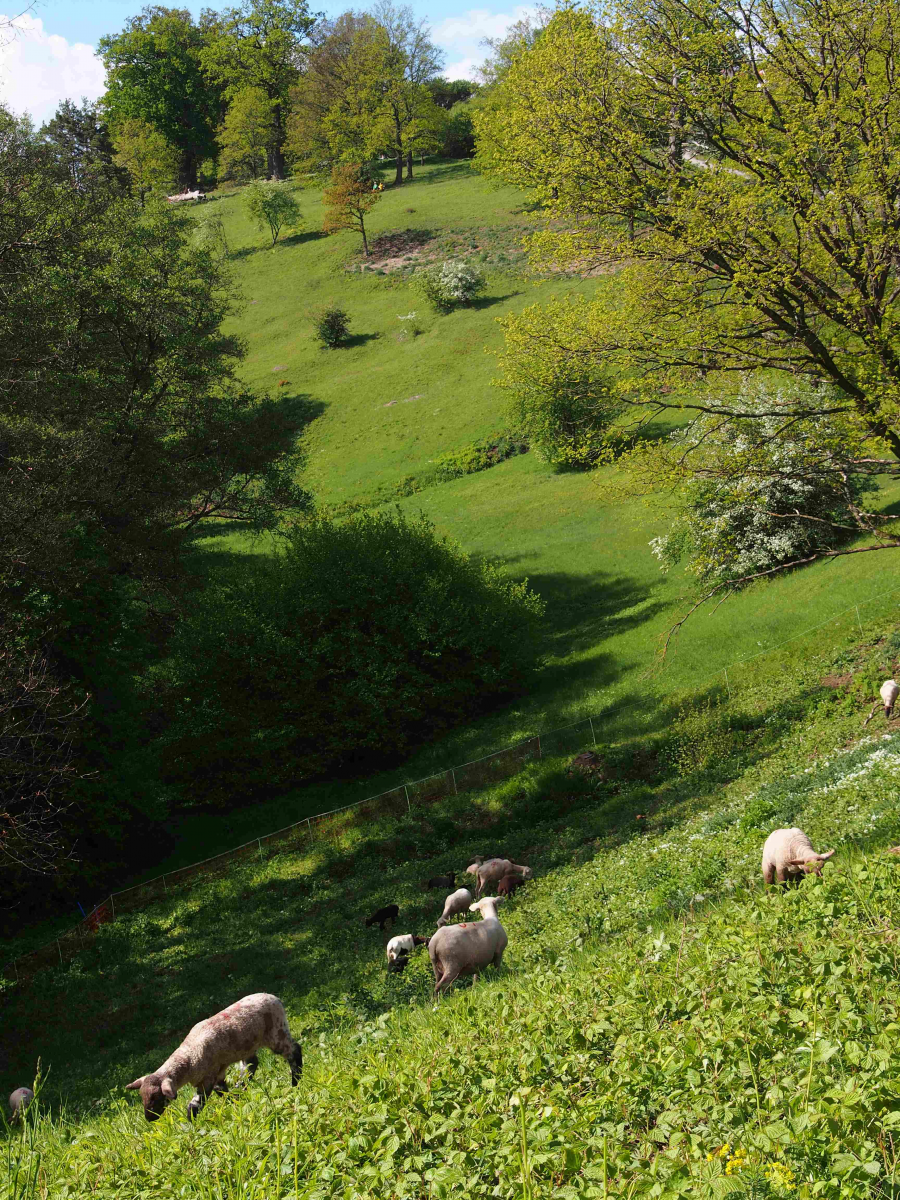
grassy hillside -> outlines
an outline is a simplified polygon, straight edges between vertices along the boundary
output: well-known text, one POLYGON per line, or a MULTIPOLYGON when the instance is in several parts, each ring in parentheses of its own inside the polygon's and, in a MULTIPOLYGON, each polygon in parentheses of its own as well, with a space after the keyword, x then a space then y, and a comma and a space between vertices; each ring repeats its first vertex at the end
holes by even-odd
POLYGON ((742 691, 740 702, 670 714, 665 732, 602 748, 604 771, 586 778, 567 774, 562 762, 544 762, 479 798, 468 797, 362 827, 349 824, 335 843, 297 847, 102 929, 90 954, 42 977, 38 988, 5 996, 2 1081, 8 1089, 29 1079, 38 1055, 48 1071, 43 1116, 4 1143, 9 1167, 0 1196, 234 1197, 611 1196, 892 1196, 900 1009, 895 928, 900 912, 900 865, 877 852, 900 837, 900 737, 879 717, 860 742, 860 700, 897 661, 896 637, 809 662, 742 691), (421 952, 402 977, 385 974, 381 936, 361 924, 368 910, 393 898, 402 908, 401 930, 429 931, 442 902, 419 883, 437 869, 462 869, 472 852, 498 850, 534 864, 538 878, 502 914, 511 941, 504 966, 433 1005, 427 957, 421 952), (290 1092, 285 1065, 268 1061, 253 1087, 213 1101, 193 1128, 182 1119, 186 1095, 152 1128, 120 1085, 161 1061, 191 1022, 253 989, 278 991, 305 1046, 307 1070, 299 1090, 290 1092), (756 882, 760 844, 770 827, 797 822, 839 854, 822 882, 811 879, 789 894, 763 894, 756 882))

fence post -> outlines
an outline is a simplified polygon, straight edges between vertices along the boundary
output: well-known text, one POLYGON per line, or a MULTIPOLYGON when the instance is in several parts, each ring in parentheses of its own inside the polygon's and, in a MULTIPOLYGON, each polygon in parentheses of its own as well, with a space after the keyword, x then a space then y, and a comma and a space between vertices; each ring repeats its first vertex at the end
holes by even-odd
POLYGON ((261 838, 258 838, 258 855, 260 859, 262 857, 261 842, 261 838))
POLYGON ((730 685, 727 672, 727 668, 723 668, 726 686, 727 692, 728 690, 729 699, 731 698, 730 685))
POLYGON ((411 805, 409 797, 407 785, 403 784, 408 806, 408 811, 412 812, 411 811, 411 805))
POLYGON ((114 895, 111 894, 110 899, 111 911, 112 919, 115 920, 115 912, 114 899, 114 895))
POLYGON ((458 796, 458 789, 455 777, 455 770, 451 768, 451 775, 453 783, 454 789, 454 794, 458 796))
POLYGON ((859 627, 861 635, 863 633, 863 629, 860 616, 858 604, 854 606, 855 608, 859 627))
POLYGON ((593 746, 596 747, 596 739, 594 731, 593 723, 592 722, 592 718, 589 717, 589 721, 592 737, 593 746))
POLYGON ((538 748, 538 758, 540 759, 542 756, 542 750, 541 746, 540 735, 537 735, 536 739, 538 748))
POLYGON ((163 875, 162 879, 164 887, 164 893, 167 894, 167 890, 166 877, 167 876, 163 875))
POLYGON ((63 963, 63 959, 59 939, 56 939, 56 942, 58 950, 61 965, 63 963))

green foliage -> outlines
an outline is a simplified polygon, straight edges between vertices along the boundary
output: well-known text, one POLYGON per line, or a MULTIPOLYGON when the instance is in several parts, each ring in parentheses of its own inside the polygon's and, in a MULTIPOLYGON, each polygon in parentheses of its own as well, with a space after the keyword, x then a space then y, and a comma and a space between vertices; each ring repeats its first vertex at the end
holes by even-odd
POLYGON ((283 229, 297 229, 302 221, 299 205, 290 184, 273 180, 256 180, 247 186, 244 192, 244 202, 249 214, 261 231, 268 229, 274 247, 283 229))
POLYGON ((322 517, 295 529, 285 550, 241 577, 204 589, 175 632, 165 693, 172 724, 167 736, 169 773, 192 796, 229 808, 254 793, 286 788, 310 776, 400 757, 417 744, 523 690, 537 660, 536 624, 543 605, 524 583, 512 583, 492 566, 470 559, 435 533, 427 521, 384 515, 359 515, 340 524, 322 517))
POLYGON ((133 193, 137 194, 143 207, 150 192, 168 193, 176 184, 179 168, 179 153, 154 126, 137 119, 124 119, 113 130, 116 163, 127 172, 133 193))
POLYGON ((284 150, 290 90, 298 80, 303 41, 316 22, 304 0, 242 0, 241 4, 210 16, 207 22, 207 36, 201 57, 204 70, 223 90, 232 104, 225 122, 223 149, 228 146, 232 164, 247 160, 247 152, 263 150, 266 160, 265 174, 280 181, 286 175, 284 150))
MULTIPOLYGON (((851 723, 800 675, 743 692, 730 717, 752 730, 728 779, 717 769, 636 777, 636 741, 602 747, 603 780, 567 776, 562 758, 538 763, 484 793, 340 823, 332 840, 305 840, 247 861, 110 926, 68 967, 43 973, 40 986, 5 996, 13 1079, 28 1080, 38 1050, 52 1069, 29 1133, 7 1145, 26 1178, 38 1168, 50 1194, 90 1187, 100 1199, 135 1200, 149 1189, 202 1193, 211 1186, 262 1200, 285 1190, 327 1194, 350 1189, 367 1200, 465 1188, 467 1195, 518 1200, 525 1178, 532 1195, 718 1198, 723 1195, 869 1200, 889 1192, 898 1068, 894 930, 900 915, 897 861, 877 853, 900 832, 896 733, 848 746, 851 723), (158 1125, 146 1127, 138 1105, 117 1091, 123 1082, 161 1062, 192 1022, 259 986, 282 995, 307 1059, 303 1083, 292 1092, 283 1062, 265 1058, 256 1084, 213 1100, 193 1129, 183 1122, 184 1094, 158 1125), (441 904, 419 881, 497 846, 536 867, 536 879, 502 910, 510 942, 501 975, 490 970, 434 1006, 428 957, 419 950, 401 977, 385 973, 382 939, 361 920, 381 903, 398 902, 404 929, 426 932, 441 904), (836 862, 795 890, 763 892, 758 883, 761 830, 743 829, 740 815, 764 787, 780 787, 817 845, 838 845, 836 862), (63 1093, 71 1100, 64 1114, 47 1107, 63 1093)), ((12 1170, 0 1182, 0 1197, 11 1195, 12 1170)), ((666 734, 652 741, 665 761, 666 734)))
POLYGON ((439 264, 418 270, 413 279, 413 284, 431 306, 438 312, 447 313, 460 306, 471 304, 486 287, 486 278, 477 268, 463 260, 449 260, 439 264))
POLYGON ((324 214, 323 231, 329 233, 347 229, 357 230, 360 234, 365 255, 370 256, 365 223, 365 217, 380 198, 381 192, 375 188, 373 178, 359 163, 342 163, 332 169, 330 183, 323 191, 324 214))
POLYGON ((179 153, 179 185, 196 189, 199 163, 215 153, 215 133, 222 93, 203 69, 202 58, 209 34, 203 25, 195 24, 189 11, 150 5, 137 16, 128 20, 122 33, 101 38, 98 47, 107 71, 107 89, 103 103, 112 125, 118 126, 127 121, 140 121, 153 127, 179 153))
POLYGON ((218 136, 221 151, 218 165, 221 178, 242 181, 266 177, 268 170, 268 157, 275 143, 275 125, 272 113, 272 105, 261 88, 246 88, 234 94, 218 136))
POLYGON ((313 316, 313 322, 318 340, 325 346, 329 348, 336 348, 346 343, 349 336, 349 318, 346 311, 336 306, 332 305, 322 309, 313 316))
POLYGON ((127 182, 122 167, 114 161, 114 149, 107 124, 103 119, 97 105, 86 103, 80 106, 67 99, 59 107, 55 115, 40 131, 41 138, 50 146, 57 161, 75 185, 86 189, 101 180, 109 185, 122 187, 127 182))

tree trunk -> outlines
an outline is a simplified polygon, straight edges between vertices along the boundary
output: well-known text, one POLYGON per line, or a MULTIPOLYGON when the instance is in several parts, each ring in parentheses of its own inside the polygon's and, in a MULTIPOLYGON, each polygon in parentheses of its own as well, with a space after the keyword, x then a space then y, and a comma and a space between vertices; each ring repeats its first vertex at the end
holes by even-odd
POLYGON ((402 150, 397 150, 395 164, 395 186, 403 184, 404 158, 402 150))
POLYGON ((406 175, 407 180, 413 180, 413 155, 412 150, 408 150, 407 154, 406 175))
POLYGON ((285 135, 282 108, 281 104, 276 104, 273 109, 274 143, 268 154, 269 177, 280 181, 286 177, 284 148, 285 135))
POLYGON ((178 176, 179 187, 180 191, 197 190, 197 180, 198 164, 196 156, 192 150, 188 149, 182 153, 178 176))
POLYGON ((360 220, 360 230, 362 238, 365 256, 369 257, 370 255, 364 223, 364 219, 361 215, 360 220))

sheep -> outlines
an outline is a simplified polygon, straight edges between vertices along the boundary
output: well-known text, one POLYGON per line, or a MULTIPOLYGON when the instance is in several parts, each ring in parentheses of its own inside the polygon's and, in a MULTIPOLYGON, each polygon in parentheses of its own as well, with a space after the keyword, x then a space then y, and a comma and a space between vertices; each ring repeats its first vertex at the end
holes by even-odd
POLYGON ((415 935, 407 934, 392 937, 388 942, 386 948, 386 955, 389 963, 401 956, 406 955, 413 951, 417 945, 427 944, 429 939, 415 935))
POLYGON ((481 864, 478 869, 477 878, 476 899, 481 898, 486 888, 498 883, 505 875, 516 875, 526 880, 531 878, 533 873, 530 867, 517 865, 506 859, 493 859, 481 864))
POLYGON ((821 877, 821 864, 834 856, 835 850, 822 854, 815 852, 807 835, 800 828, 778 829, 771 833, 764 844, 762 859, 762 870, 764 883, 769 886, 777 881, 783 884, 800 881, 804 873, 814 873, 821 877))
POLYGON ((25 1087, 16 1088, 10 1095, 8 1101, 11 1112, 11 1120, 13 1123, 24 1120, 24 1116, 27 1109, 34 1099, 34 1093, 31 1088, 25 1087))
POLYGON ((451 889, 455 887, 455 873, 452 872, 446 875, 439 875, 428 879, 425 883, 426 890, 430 890, 436 888, 447 889, 451 889))
POLYGON ((472 903, 473 899, 472 893, 467 888, 460 888, 446 897, 442 914, 437 923, 438 929, 446 926, 452 916, 466 911, 472 903))
POLYGON ((470 905, 470 911, 481 913, 483 918, 480 922, 467 922, 441 928, 431 937, 428 948, 435 976, 435 994, 441 994, 447 990, 458 976, 475 972, 491 963, 499 967, 508 942, 507 936, 496 915, 496 906, 503 901, 503 897, 487 897, 470 905))
POLYGON ((507 874, 497 883, 497 891, 498 895, 510 897, 519 887, 524 886, 527 881, 524 877, 514 874, 507 874))
MULTIPOLYGON (((888 679, 881 686, 879 690, 880 702, 884 708, 885 717, 889 720, 892 716, 895 703, 900 692, 900 686, 894 679, 888 679)), ((864 728, 870 722, 879 706, 879 702, 877 700, 864 723, 864 728)))
POLYGON ((265 1047, 287 1059, 291 1070, 291 1085, 296 1087, 302 1073, 302 1050, 291 1034, 282 1002, 274 994, 256 993, 244 997, 221 1012, 194 1025, 182 1043, 156 1071, 138 1078, 126 1085, 126 1090, 140 1090, 146 1120, 156 1121, 186 1082, 195 1085, 198 1090, 187 1107, 188 1118, 194 1119, 204 1106, 211 1091, 222 1093, 228 1090, 224 1077, 229 1065, 239 1062, 246 1066, 251 1079, 258 1067, 257 1051, 265 1047))
POLYGON ((479 868, 485 860, 480 856, 476 856, 473 861, 465 870, 465 874, 476 876, 479 868))
POLYGON ((381 908, 369 916, 365 922, 366 927, 370 927, 377 923, 383 933, 385 925, 389 920, 392 926, 395 924, 399 916, 399 908, 395 903, 381 908))

